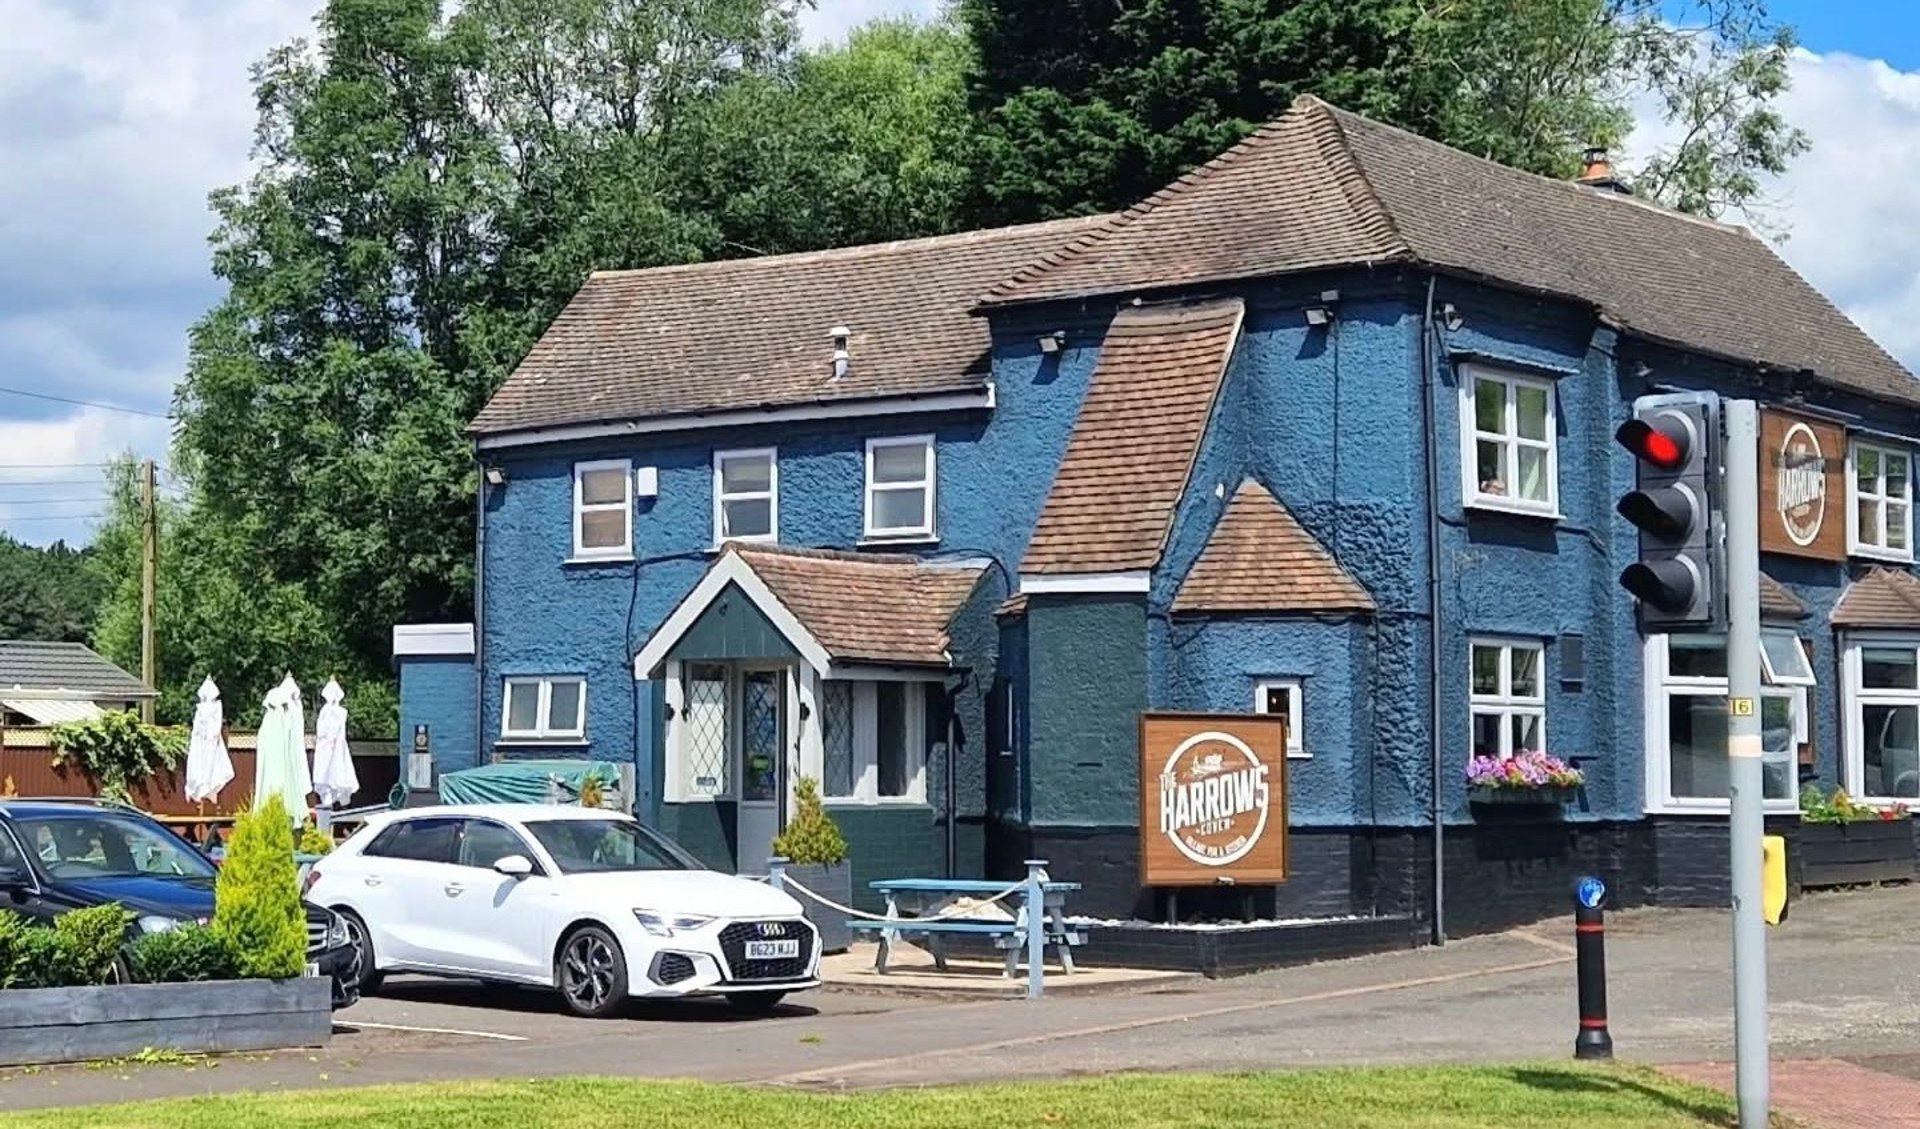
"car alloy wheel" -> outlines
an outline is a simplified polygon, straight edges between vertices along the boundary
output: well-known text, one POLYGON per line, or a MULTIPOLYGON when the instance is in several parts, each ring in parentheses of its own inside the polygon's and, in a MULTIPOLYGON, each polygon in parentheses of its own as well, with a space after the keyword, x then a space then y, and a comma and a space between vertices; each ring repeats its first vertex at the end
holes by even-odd
POLYGON ((627 993, 627 972, 617 942, 608 932, 598 926, 586 926, 573 933, 564 943, 558 965, 558 982, 569 1010, 583 1017, 598 1018, 610 1015, 622 1005, 627 993))
POLYGON ((340 915, 344 923, 353 952, 353 963, 342 979, 342 983, 353 984, 363 995, 371 995, 378 991, 384 978, 376 969, 368 927, 358 915, 350 911, 341 911, 340 915))

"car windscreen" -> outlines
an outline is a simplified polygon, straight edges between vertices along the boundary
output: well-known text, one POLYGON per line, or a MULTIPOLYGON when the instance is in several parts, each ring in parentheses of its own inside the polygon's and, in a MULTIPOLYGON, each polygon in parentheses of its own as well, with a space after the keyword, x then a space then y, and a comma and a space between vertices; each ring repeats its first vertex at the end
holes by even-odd
POLYGON ((699 864, 681 849, 632 821, 612 819, 529 820, 524 826, 552 856, 562 873, 591 873, 701 869, 699 864))
POLYGON ((15 818, 14 827, 26 849, 36 855, 43 870, 54 879, 143 878, 211 878, 217 873, 211 862, 178 836, 143 820, 106 812, 77 812, 15 818))

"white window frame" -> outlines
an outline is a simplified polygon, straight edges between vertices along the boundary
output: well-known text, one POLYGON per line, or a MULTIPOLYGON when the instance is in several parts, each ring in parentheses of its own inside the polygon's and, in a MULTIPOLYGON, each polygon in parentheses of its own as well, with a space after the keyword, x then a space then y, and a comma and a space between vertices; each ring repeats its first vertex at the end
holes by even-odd
POLYGON ((779 522, 778 518, 779 470, 777 446, 723 450, 716 450, 712 460, 713 498, 712 522, 713 542, 716 547, 727 542, 775 542, 778 538, 779 522), (769 531, 763 535, 739 536, 724 536, 724 504, 728 501, 750 501, 763 499, 769 502, 769 531), (722 467, 725 460, 764 458, 769 466, 768 487, 765 491, 744 491, 724 492, 722 467))
POLYGON ((1290 759, 1311 759, 1311 754, 1305 750, 1302 728, 1303 720, 1303 680, 1296 678, 1269 678, 1256 681, 1254 689, 1254 713, 1266 715, 1269 692, 1275 690, 1284 690, 1287 695, 1286 721, 1287 731, 1285 755, 1290 759))
MULTIPOLYGON (((1728 679, 1671 675, 1667 634, 1648 635, 1643 642, 1643 713, 1646 808, 1647 813, 1688 814, 1727 814, 1729 801, 1719 797, 1677 797, 1672 794, 1667 698, 1672 695, 1708 697, 1728 697, 1728 679)), ((1763 800, 1766 812, 1797 813, 1799 804, 1799 746, 1809 741, 1811 698, 1809 688, 1817 683, 1796 678, 1774 684, 1767 673, 1771 666, 1762 647, 1762 697, 1790 700, 1793 722, 1789 797, 1763 800)))
POLYGON ((1555 381, 1475 364, 1458 365, 1463 505, 1468 508, 1558 518, 1557 401, 1555 381), (1477 443, 1484 439, 1501 444, 1503 468, 1509 482, 1518 483, 1518 447, 1529 447, 1545 451, 1546 499, 1529 501, 1510 494, 1489 494, 1480 489, 1477 467, 1477 443), (1520 438, 1517 423, 1517 388, 1540 389, 1546 396, 1545 441, 1520 438), (1506 391, 1502 433, 1479 431, 1475 394, 1482 381, 1501 384, 1506 391))
POLYGON ((1914 452, 1910 449, 1855 439, 1850 442, 1848 450, 1846 505, 1849 555, 1901 562, 1912 562, 1914 452), (1862 494, 1856 470, 1858 453, 1864 449, 1879 455, 1880 470, 1875 482, 1878 492, 1862 494), (1890 454, 1903 458, 1908 466, 1906 486, 1899 494, 1889 494, 1886 489, 1885 457, 1890 454), (1865 532, 1859 528, 1859 503, 1862 499, 1879 501, 1880 529, 1865 532), (1906 549, 1889 548, 1887 534, 1890 506, 1901 509, 1901 524, 1905 530, 1906 549))
MULTIPOLYGON (((844 680, 852 685, 852 795, 822 797, 828 807, 926 805, 929 750, 926 735, 926 705, 928 688, 939 683, 917 679, 886 679, 888 683, 907 688, 904 705, 909 760, 906 792, 899 796, 881 796, 878 791, 878 689, 881 679, 828 679, 821 684, 820 701, 824 703, 827 683, 844 680)), ((824 727, 819 741, 809 742, 822 762, 802 766, 807 774, 824 781, 824 727)), ((824 726, 824 704, 808 720, 808 724, 824 726)))
POLYGON ((865 486, 863 494, 863 521, 864 539, 876 541, 900 541, 933 540, 936 536, 936 481, 937 459, 934 435, 923 435, 871 438, 866 441, 865 468, 865 486), (924 521, 920 526, 880 528, 875 525, 875 495, 881 493, 903 493, 909 491, 923 492, 925 496, 924 521), (876 452, 884 448, 919 447, 923 452, 923 477, 917 482, 882 483, 876 481, 876 452))
POLYGON ((1469 724, 1467 731, 1468 758, 1475 756, 1473 745, 1473 721, 1481 715, 1501 716, 1499 760, 1513 757, 1511 717, 1528 716, 1537 718, 1540 750, 1549 751, 1546 709, 1546 648, 1543 641, 1529 638, 1486 636, 1471 636, 1468 642, 1467 680, 1469 724), (1501 652, 1499 690, 1492 694, 1476 693, 1473 689, 1473 652, 1480 648, 1497 648, 1501 652), (1537 696, 1514 695, 1511 684, 1513 667, 1512 653, 1517 650, 1528 650, 1537 653, 1537 696))
POLYGON ((1868 795, 1865 791, 1864 738, 1862 707, 1869 705, 1920 706, 1920 690, 1864 689, 1862 651, 1867 648, 1894 648, 1920 650, 1920 634, 1905 632, 1849 632, 1843 637, 1843 659, 1842 729, 1844 734, 1842 775, 1847 793, 1859 802, 1871 805, 1889 806, 1896 803, 1915 806, 1915 798, 1868 795))
POLYGON ((548 742, 577 743, 584 740, 587 711, 587 680, 584 676, 561 675, 557 676, 505 676, 502 681, 500 736, 503 741, 548 742), (568 729, 556 729, 551 724, 551 701, 554 684, 563 682, 577 684, 579 688, 578 726, 568 729), (511 730, 510 697, 515 686, 531 686, 537 688, 538 698, 535 727, 530 730, 511 730))
POLYGON ((573 469, 573 523, 572 560, 614 560, 631 559, 634 521, 634 480, 631 460, 615 459, 590 461, 575 463, 573 469), (622 543, 616 546, 587 547, 583 543, 585 514, 617 511, 623 514, 624 534, 622 543), (617 502, 586 504, 584 500, 584 478, 588 473, 619 470, 624 485, 622 499, 617 502))

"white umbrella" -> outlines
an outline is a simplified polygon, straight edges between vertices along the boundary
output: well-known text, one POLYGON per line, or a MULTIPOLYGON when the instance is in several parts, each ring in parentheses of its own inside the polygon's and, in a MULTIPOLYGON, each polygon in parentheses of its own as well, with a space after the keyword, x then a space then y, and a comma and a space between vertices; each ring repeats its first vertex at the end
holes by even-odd
POLYGON ((208 676, 199 689, 186 762, 185 794, 189 800, 199 803, 214 799, 234 777, 233 766, 223 736, 224 718, 217 685, 208 676))
POLYGON ((299 688, 289 673, 281 683, 266 695, 257 741, 254 804, 257 809, 272 795, 279 795, 292 818, 299 822, 306 814, 306 798, 313 788, 305 750, 304 715, 299 688))
POLYGON ((341 704, 344 694, 337 681, 330 679, 323 691, 324 703, 316 719, 313 779, 320 805, 337 807, 348 802, 359 789, 359 783, 352 759, 346 733, 347 713, 341 704))

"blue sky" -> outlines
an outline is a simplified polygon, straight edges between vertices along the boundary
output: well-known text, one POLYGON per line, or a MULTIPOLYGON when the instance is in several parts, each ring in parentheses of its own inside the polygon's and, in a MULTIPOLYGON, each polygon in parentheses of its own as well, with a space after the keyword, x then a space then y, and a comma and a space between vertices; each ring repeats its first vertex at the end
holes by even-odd
MULTIPOLYGON (((253 121, 247 66, 273 46, 309 30, 320 0, 0 0, 0 529, 31 542, 87 539, 106 495, 98 464, 124 451, 165 459, 171 389, 185 364, 187 328, 219 295, 207 271, 208 191, 246 176, 253 121), (116 411, 62 401, 87 401, 134 410, 116 411)), ((1911 367, 1920 368, 1920 237, 1910 201, 1920 180, 1920 20, 1907 14, 1912 0, 1772 0, 1774 13, 1800 26, 1805 49, 1794 61, 1795 87, 1782 109, 1813 138, 1815 149, 1768 190, 1768 219, 1792 232, 1781 253, 1911 367)), ((878 14, 934 12, 940 0, 823 0, 802 20, 809 39, 824 40, 878 14)), ((1636 134, 1630 151, 1657 148, 1661 131, 1654 124, 1636 134)))

